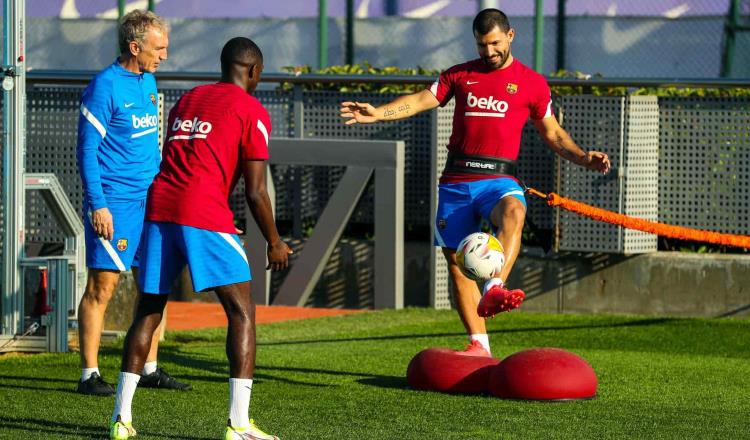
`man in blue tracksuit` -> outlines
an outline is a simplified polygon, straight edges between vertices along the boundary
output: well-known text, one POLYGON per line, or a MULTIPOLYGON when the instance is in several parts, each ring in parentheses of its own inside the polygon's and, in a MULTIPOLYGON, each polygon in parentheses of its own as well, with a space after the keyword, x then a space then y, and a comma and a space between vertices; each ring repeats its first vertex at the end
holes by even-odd
MULTIPOLYGON (((168 24, 153 12, 135 10, 123 17, 119 26, 119 43, 121 54, 113 63, 95 76, 82 95, 78 127, 77 160, 84 190, 84 219, 88 276, 86 288, 78 310, 82 374, 77 389, 79 393, 102 396, 114 394, 114 389, 102 379, 98 369, 98 353, 105 312, 109 301, 118 283, 121 272, 137 268, 137 255, 144 219, 147 190, 159 168, 157 89, 153 73, 167 57, 168 24)), ((155 366, 160 329, 156 330, 140 385, 176 389, 190 389, 189 385, 180 383, 155 366)))

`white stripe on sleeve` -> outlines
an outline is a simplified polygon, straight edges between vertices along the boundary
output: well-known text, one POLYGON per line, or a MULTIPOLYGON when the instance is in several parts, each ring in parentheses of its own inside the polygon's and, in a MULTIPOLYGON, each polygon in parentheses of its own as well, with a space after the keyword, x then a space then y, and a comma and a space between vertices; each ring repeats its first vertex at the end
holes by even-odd
POLYGON ((103 139, 106 135, 106 129, 87 108, 84 104, 81 104, 80 110, 84 117, 94 126, 103 139))
POLYGON ((437 97, 438 89, 438 81, 435 81, 430 87, 430 92, 437 97))
POLYGON ((268 141, 269 135, 267 129, 260 119, 257 122, 257 127, 260 131, 264 137, 266 144, 266 148, 268 145, 268 141))
POLYGON ((545 114, 542 119, 547 118, 553 115, 552 113, 552 109, 551 104, 552 106, 552 102, 551 99, 548 103, 547 108, 545 114))

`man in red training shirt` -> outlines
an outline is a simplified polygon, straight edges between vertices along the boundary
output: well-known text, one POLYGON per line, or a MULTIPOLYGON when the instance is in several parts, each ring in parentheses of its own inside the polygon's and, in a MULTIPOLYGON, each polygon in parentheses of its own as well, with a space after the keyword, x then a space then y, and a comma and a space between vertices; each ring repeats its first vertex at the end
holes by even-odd
POLYGON ((195 291, 213 290, 219 298, 228 318, 227 350, 230 366, 229 392, 230 406, 225 439, 278 439, 258 429, 248 415, 255 358, 255 307, 252 302, 249 282, 251 275, 246 255, 235 229, 228 199, 240 176, 244 176, 247 203, 268 244, 267 251, 269 267, 276 271, 286 269, 291 250, 280 238, 276 228, 265 183, 265 161, 269 158, 268 143, 271 127, 270 115, 257 99, 250 95, 258 84, 263 67, 263 56, 257 45, 247 38, 237 37, 226 42, 221 54, 222 79, 219 83, 196 87, 182 96, 170 113, 161 168, 149 191, 146 209, 140 282, 144 295, 127 335, 110 434, 111 438, 129 438, 136 434, 132 424, 131 404, 153 329, 158 325, 172 284, 185 265, 189 265, 195 291))
POLYGON ((530 116, 548 146, 562 157, 586 168, 604 173, 609 171, 610 163, 606 154, 594 151, 584 152, 560 125, 553 114, 549 87, 544 77, 516 60, 511 53, 511 44, 515 35, 506 15, 498 9, 484 9, 473 20, 473 32, 480 58, 448 68, 430 88, 414 94, 404 96, 376 108, 366 103, 342 102, 341 114, 348 124, 398 120, 447 104, 451 98, 456 98, 452 134, 447 147, 450 154, 439 183, 439 200, 435 229, 435 245, 441 247, 446 258, 459 314, 469 335, 470 344, 462 354, 491 356, 484 318, 518 307, 526 296, 520 289, 509 290, 504 285, 518 255, 526 210, 524 191, 514 177, 522 130, 530 116), (464 237, 479 230, 481 217, 489 220, 505 251, 505 263, 500 271, 484 285, 481 295, 476 283, 462 274, 456 262, 456 248, 464 237))

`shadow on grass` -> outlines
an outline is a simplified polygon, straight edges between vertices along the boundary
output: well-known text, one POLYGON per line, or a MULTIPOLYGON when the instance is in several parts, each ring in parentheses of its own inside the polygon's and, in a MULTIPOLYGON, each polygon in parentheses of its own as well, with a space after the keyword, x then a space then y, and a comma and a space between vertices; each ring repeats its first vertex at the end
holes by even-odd
MULTIPOLYGON (((62 383, 71 384, 74 386, 77 384, 77 380, 69 379, 52 378, 48 377, 24 376, 0 375, 0 379, 17 380, 28 380, 38 382, 62 383)), ((7 385, 4 382, 3 386, 7 385)))
MULTIPOLYGON (((613 328, 646 326, 663 324, 669 322, 678 322, 680 319, 670 318, 652 318, 650 319, 642 319, 618 323, 606 324, 596 324, 565 326, 547 326, 516 328, 488 331, 489 334, 503 334, 548 331, 559 331, 604 328, 613 328)), ((356 342, 371 341, 427 338, 465 336, 465 332, 448 332, 444 333, 416 334, 365 337, 322 339, 285 341, 258 343, 257 346, 270 346, 325 343, 356 342)))
POLYGON ((409 390, 411 389, 408 384, 405 377, 389 376, 374 376, 370 377, 357 380, 358 383, 365 385, 381 388, 405 390, 409 390))
POLYGON ((106 436, 107 426, 84 425, 79 423, 60 423, 42 419, 20 418, 9 417, 5 415, 0 415, 0 431, 11 430, 26 431, 30 434, 20 438, 36 438, 43 437, 43 434, 60 434, 77 436, 81 436, 87 438, 102 438, 106 436))
MULTIPOLYGON (((15 385, 3 383, 1 388, 6 389, 31 390, 30 391, 57 392, 67 393, 74 394, 79 394, 75 391, 76 385, 74 384, 67 388, 50 388, 35 386, 19 385, 15 385)), ((12 379, 19 380, 30 380, 28 381, 36 380, 36 378, 13 377, 12 379)))
MULTIPOLYGON (((84 438, 106 438, 108 433, 108 427, 97 425, 85 425, 78 423, 63 423, 40 419, 24 418, 17 418, 0 415, 0 431, 12 430, 29 432, 28 434, 18 438, 28 439, 44 437, 45 435, 61 435, 76 436, 84 438)), ((162 432, 152 432, 138 430, 140 435, 158 438, 189 440, 213 440, 212 437, 189 436, 183 435, 166 434, 162 432)))
MULTIPOLYGON (((312 368, 290 367, 270 366, 258 364, 254 375, 254 383, 261 383, 265 380, 304 386, 321 387, 338 386, 327 383, 290 379, 281 373, 298 373, 316 375, 358 377, 357 383, 385 388, 397 388, 402 389, 407 387, 405 378, 401 377, 380 375, 374 375, 370 372, 359 372, 312 368)), ((178 363, 205 371, 212 368, 221 368, 222 377, 210 377, 195 375, 180 375, 179 378, 187 381, 202 382, 225 383, 228 379, 228 370, 225 363, 202 363, 198 365, 189 357, 180 360, 176 359, 173 361, 178 363)))
MULTIPOLYGON (((160 350, 160 360, 199 370, 204 374, 200 375, 175 375, 178 379, 187 381, 217 383, 226 383, 229 376, 229 368, 227 360, 223 360, 197 359, 183 352, 172 350, 160 350)), ((255 368, 254 379, 257 383, 266 380, 273 381, 296 385, 326 387, 331 385, 291 379, 271 374, 274 370, 285 371, 292 371, 312 373, 331 374, 337 374, 338 372, 324 370, 287 368, 281 367, 269 367, 259 364, 255 368)), ((365 374, 354 374, 357 376, 362 376, 365 374)))
POLYGON ((64 379, 44 377, 28 376, 0 375, 0 380, 2 380, 2 388, 7 389, 13 389, 37 391, 50 392, 59 392, 77 394, 75 391, 77 384, 77 380, 64 379), (49 387, 20 384, 9 384, 8 381, 21 381, 35 383, 62 384, 58 387, 49 387))
MULTIPOLYGON (((196 355, 185 352, 177 345, 164 344, 160 347, 159 354, 160 360, 196 369, 201 371, 201 375, 179 375, 175 377, 189 381, 221 383, 226 381, 228 376, 228 362, 224 359, 216 360, 206 356, 196 355)), ((490 331, 489 334, 514 334, 530 332, 548 332, 571 331, 586 329, 607 328, 621 328, 658 325, 670 322, 680 322, 677 318, 651 318, 649 319, 638 319, 608 324, 596 324, 561 326, 542 326, 519 328, 514 328, 490 331)), ((443 333, 416 334, 320 339, 259 343, 258 346, 283 346, 288 345, 330 343, 372 341, 383 341, 445 337, 461 337, 466 335, 462 332, 447 332, 443 333)), ((369 374, 350 373, 322 370, 273 367, 266 367, 261 364, 257 366, 255 378, 312 386, 328 386, 318 384, 296 381, 271 375, 268 370, 279 370, 326 374, 347 374, 355 376, 369 376, 369 374)), ((112 354, 121 354, 120 349, 111 347, 105 351, 112 354)))

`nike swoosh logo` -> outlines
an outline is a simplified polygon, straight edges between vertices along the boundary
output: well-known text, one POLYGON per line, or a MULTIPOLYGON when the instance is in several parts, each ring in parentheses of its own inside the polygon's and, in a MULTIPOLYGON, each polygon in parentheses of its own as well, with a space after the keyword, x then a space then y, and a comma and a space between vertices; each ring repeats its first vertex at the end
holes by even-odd
POLYGON ((430 17, 434 15, 441 10, 450 5, 450 0, 438 0, 430 3, 424 6, 418 7, 410 11, 402 13, 404 16, 410 18, 425 18, 430 17))
POLYGON ((125 103, 124 106, 125 108, 129 108, 133 106, 135 104, 133 103, 125 103))
POLYGON ((368 18, 368 12, 370 0, 363 0, 360 4, 356 11, 355 16, 357 18, 368 18))
POLYGON ((469 85, 477 84, 480 81, 467 81, 466 84, 469 85))
MULTIPOLYGON (((617 29, 614 24, 614 20, 605 20, 602 32, 603 48, 607 53, 618 54, 624 52, 648 37, 653 33, 667 24, 664 21, 643 23, 624 30, 617 29)), ((690 8, 686 3, 665 11, 662 15, 666 18, 671 19, 675 19, 683 15, 690 8)), ((612 4, 607 11, 607 16, 612 17, 616 17, 616 4, 612 4)))

